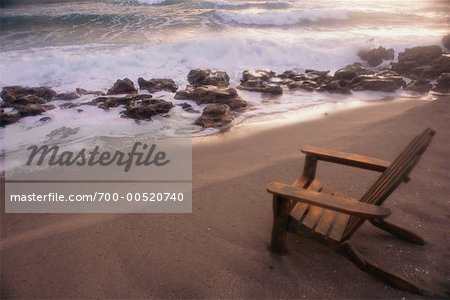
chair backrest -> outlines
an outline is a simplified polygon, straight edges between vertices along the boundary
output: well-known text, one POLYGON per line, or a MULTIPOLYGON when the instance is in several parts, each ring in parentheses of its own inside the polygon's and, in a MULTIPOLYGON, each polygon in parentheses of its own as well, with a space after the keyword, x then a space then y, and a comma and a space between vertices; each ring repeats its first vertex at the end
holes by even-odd
MULTIPOLYGON (((368 190, 361 199, 360 201, 366 203, 381 205, 389 196, 401 183, 403 181, 407 180, 409 174, 418 162, 421 156, 425 151, 429 145, 435 133, 434 129, 428 128, 415 137, 411 142, 391 164, 386 170, 375 182, 368 190)), ((343 239, 347 239, 361 226, 364 221, 364 219, 352 216, 349 221, 344 234, 343 239)))

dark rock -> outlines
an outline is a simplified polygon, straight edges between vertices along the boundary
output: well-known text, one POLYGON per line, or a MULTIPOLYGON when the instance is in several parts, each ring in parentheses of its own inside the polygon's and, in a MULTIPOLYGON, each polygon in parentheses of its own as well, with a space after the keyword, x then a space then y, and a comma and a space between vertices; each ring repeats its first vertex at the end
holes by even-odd
POLYGON ((233 116, 230 111, 228 105, 215 103, 216 104, 210 104, 206 106, 202 113, 202 116, 197 119, 194 124, 199 125, 205 128, 221 128, 227 125, 232 122, 233 116))
POLYGON ((375 91, 392 92, 396 91, 399 87, 397 83, 393 80, 389 79, 373 78, 364 78, 355 89, 358 90, 368 90, 375 91))
MULTIPOLYGON (((343 69, 349 69, 355 72, 358 76, 363 75, 371 75, 375 73, 375 71, 365 68, 361 63, 357 62, 354 63, 349 65, 348 65, 343 69)), ((340 78, 338 79, 342 79, 344 78, 340 78)))
POLYGON ((334 78, 340 80, 349 80, 349 81, 358 76, 358 74, 354 69, 348 68, 343 68, 338 70, 337 70, 334 75, 334 78))
POLYGON ((442 39, 442 42, 445 48, 448 48, 446 49, 450 50, 450 34, 445 35, 442 39))
POLYGON ((19 113, 21 117, 27 116, 31 116, 38 115, 46 111, 46 108, 41 104, 29 104, 25 105, 17 105, 13 107, 19 112, 19 113))
POLYGON ((34 95, 27 95, 16 99, 13 103, 12 105, 19 105, 36 104, 43 104, 47 102, 45 99, 38 97, 34 95))
POLYGON ((123 116, 139 120, 151 120, 151 116, 158 115, 168 113, 173 106, 173 104, 164 100, 160 99, 145 99, 143 100, 133 101, 126 106, 126 110, 122 112, 123 116))
POLYGON ((103 95, 105 94, 101 91, 98 91, 88 90, 80 88, 76 88, 76 92, 80 95, 82 96, 83 95, 93 94, 94 95, 103 95))
POLYGON ((290 90, 301 89, 308 91, 312 91, 315 89, 319 87, 319 86, 316 82, 309 80, 304 80, 302 81, 294 81, 287 84, 287 85, 290 90))
POLYGON ((85 104, 92 105, 96 105, 100 108, 105 109, 105 110, 113 107, 117 107, 121 105, 127 105, 133 101, 142 100, 147 100, 152 98, 152 95, 138 94, 131 94, 123 97, 112 97, 104 96, 98 97, 87 103, 85 104))
POLYGON ((274 72, 268 69, 260 69, 258 70, 245 70, 242 75, 241 84, 241 85, 247 82, 248 81, 268 81, 277 74, 274 72))
POLYGON ((160 91, 166 91, 175 93, 177 91, 178 87, 172 79, 163 79, 153 78, 148 81, 147 81, 141 77, 139 78, 138 79, 138 84, 140 88, 140 89, 147 90, 151 93, 154 93, 160 91))
POLYGON ((450 73, 450 54, 444 54, 439 58, 435 60, 429 65, 424 66, 416 67, 410 70, 410 72, 420 78, 429 78, 431 79, 439 77, 441 74, 446 73, 450 73))
POLYGON ((332 81, 333 80, 332 76, 329 75, 330 70, 324 71, 311 70, 307 69, 305 72, 306 79, 312 80, 317 82, 320 83, 327 83, 332 81))
POLYGON ((432 63, 432 61, 442 56, 442 49, 436 45, 432 46, 423 46, 411 48, 407 48, 404 52, 399 53, 398 60, 400 62, 405 62, 410 61, 414 62, 419 65, 423 65, 432 63))
POLYGON ((61 110, 62 109, 67 109, 71 108, 78 107, 81 105, 79 104, 74 103, 68 102, 70 103, 64 103, 59 106, 61 110))
POLYGON ((381 46, 377 47, 379 48, 375 48, 368 50, 361 50, 358 52, 358 56, 363 60, 367 62, 369 66, 374 67, 378 66, 379 65, 384 61, 382 60, 393 60, 394 58, 394 49, 387 49, 381 46))
POLYGON ((199 104, 212 103, 216 103, 227 104, 235 110, 242 109, 247 107, 247 103, 240 98, 237 92, 234 88, 209 85, 201 86, 192 86, 188 85, 184 91, 178 91, 175 95, 174 99, 183 99, 192 100, 199 104))
POLYGON ((432 86, 429 80, 423 79, 418 79, 410 82, 405 88, 405 90, 407 90, 419 93, 428 93, 432 87, 432 86))
POLYGON ((282 94, 283 91, 280 85, 282 82, 278 80, 279 82, 273 80, 276 74, 272 71, 268 69, 261 69, 256 71, 250 70, 245 70, 242 75, 241 84, 238 88, 243 90, 252 91, 271 94, 277 95, 282 94))
POLYGON ((5 113, 3 109, 0 109, 0 127, 4 127, 7 125, 12 124, 16 122, 20 119, 20 114, 18 113, 12 113, 14 114, 9 113, 5 113))
POLYGON ((126 78, 122 80, 118 79, 111 88, 107 91, 107 95, 122 94, 130 94, 137 93, 137 91, 135 87, 134 88, 134 84, 130 79, 126 78))
POLYGON ((283 93, 282 87, 276 84, 275 84, 260 82, 247 81, 245 85, 241 84, 238 88, 244 90, 271 94, 275 95, 279 95, 283 93))
POLYGON ((176 105, 181 106, 184 111, 191 113, 200 113, 200 112, 194 109, 193 109, 192 105, 191 105, 187 103, 181 103, 183 104, 178 104, 176 105))
POLYGON ((433 87, 432 91, 442 93, 450 93, 450 73, 444 73, 439 77, 435 86, 433 87))
POLYGON ((341 80, 335 80, 321 86, 319 90, 320 91, 326 91, 330 93, 349 94, 351 94, 351 92, 349 88, 348 89, 347 84, 345 81, 341 80))
POLYGON ((71 92, 69 93, 63 93, 57 94, 55 98, 58 100, 73 100, 77 99, 81 97, 77 92, 71 92))
POLYGON ((194 69, 189 72, 187 77, 188 81, 191 85, 197 86, 204 85, 211 85, 225 87, 229 85, 229 77, 227 73, 222 71, 207 69, 194 69))
POLYGON ((281 74, 277 76, 278 78, 285 79, 290 79, 298 81, 304 79, 306 79, 306 77, 302 74, 296 71, 292 70, 286 70, 281 74))
POLYGON ((16 100, 30 95, 35 97, 44 99, 45 101, 49 101, 53 100, 56 95, 56 92, 50 88, 46 87, 32 87, 12 86, 8 86, 3 88, 0 94, 1 98, 8 104, 14 104, 16 100))
POLYGON ((39 121, 44 122, 50 121, 52 119, 49 117, 43 117, 39 119, 39 121))

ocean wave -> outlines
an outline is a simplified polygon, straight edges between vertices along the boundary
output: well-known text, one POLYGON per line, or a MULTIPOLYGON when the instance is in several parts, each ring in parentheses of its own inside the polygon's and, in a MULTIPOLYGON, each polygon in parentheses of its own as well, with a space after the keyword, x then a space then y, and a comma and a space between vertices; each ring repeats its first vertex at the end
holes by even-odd
POLYGON ((224 22, 232 24, 251 25, 276 26, 294 25, 311 22, 316 22, 320 20, 343 20, 348 18, 348 12, 345 10, 337 10, 315 9, 316 10, 300 11, 285 11, 277 12, 260 10, 234 11, 230 11, 218 10, 214 11, 215 16, 224 22))

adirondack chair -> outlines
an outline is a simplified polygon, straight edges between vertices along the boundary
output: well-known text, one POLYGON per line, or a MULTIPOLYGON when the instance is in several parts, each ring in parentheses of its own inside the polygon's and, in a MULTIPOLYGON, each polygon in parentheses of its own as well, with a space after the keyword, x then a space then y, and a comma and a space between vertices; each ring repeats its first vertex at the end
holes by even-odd
POLYGON ((382 269, 374 263, 364 258, 350 242, 351 237, 361 226, 366 220, 375 226, 405 240, 420 245, 424 245, 424 241, 420 236, 385 219, 392 212, 387 208, 381 206, 386 199, 403 182, 409 182, 409 174, 431 142, 436 131, 427 129, 414 138, 414 139, 392 163, 376 158, 322 149, 315 147, 303 147, 302 152, 306 154, 303 175, 290 185, 274 182, 268 184, 267 191, 273 194, 273 209, 274 215, 271 245, 271 252, 282 254, 287 253, 286 238, 286 232, 300 233, 313 238, 329 246, 355 263, 360 269, 373 275, 396 287, 421 295, 422 290, 399 275, 382 269), (359 200, 346 196, 323 185, 315 176, 318 161, 325 161, 379 172, 383 173, 359 200))

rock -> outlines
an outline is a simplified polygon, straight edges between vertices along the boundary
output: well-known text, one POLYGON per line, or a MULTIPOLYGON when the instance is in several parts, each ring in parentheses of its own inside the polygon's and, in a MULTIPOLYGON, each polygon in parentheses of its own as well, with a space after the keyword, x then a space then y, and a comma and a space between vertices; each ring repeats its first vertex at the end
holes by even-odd
POLYGON ((153 93, 161 91, 166 91, 175 93, 177 91, 178 87, 172 79, 163 79, 153 78, 148 81, 147 81, 141 77, 139 78, 138 79, 138 84, 140 88, 140 89, 147 90, 151 93, 153 93))
POLYGON ((81 97, 81 95, 76 92, 72 92, 68 93, 63 93, 57 94, 55 98, 58 100, 73 100, 77 99, 81 97))
POLYGON ((227 73, 222 71, 207 69, 195 69, 190 71, 187 77, 188 81, 191 85, 197 86, 204 85, 210 85, 226 87, 229 85, 229 77, 227 73))
POLYGON ((392 92, 396 91, 399 87, 397 83, 393 80, 389 79, 373 78, 365 78, 367 79, 363 79, 355 89, 358 90, 368 90, 375 91, 392 92))
POLYGON ((12 86, 8 86, 3 88, 0 94, 1 98, 8 104, 15 104, 16 100, 27 96, 32 96, 43 99, 47 102, 53 100, 56 95, 56 92, 50 88, 46 87, 32 87, 12 86))
POLYGON ((245 85, 241 84, 238 88, 244 90, 258 92, 271 94, 275 95, 279 95, 283 93, 282 87, 276 84, 270 84, 270 83, 247 81, 245 85))
POLYGON ((302 81, 294 81, 287 84, 287 86, 290 90, 301 89, 308 91, 312 91, 320 86, 315 82, 311 80, 304 80, 302 81))
POLYGON ((139 120, 151 120, 151 116, 157 115, 164 114, 169 112, 173 106, 173 104, 164 100, 160 99, 145 99, 143 100, 133 101, 126 106, 126 110, 122 112, 123 116, 139 120))
POLYGON ((432 87, 432 86, 429 80, 423 79, 418 79, 410 82, 405 88, 405 90, 407 90, 419 93, 428 93, 432 87))
POLYGON ((27 116, 31 116, 38 115, 46 111, 46 108, 41 104, 29 104, 25 105, 17 105, 13 107, 19 112, 19 113, 21 117, 27 116))
POLYGON ((441 74, 446 73, 450 73, 450 54, 444 54, 439 58, 435 60, 429 65, 424 66, 416 67, 410 70, 410 72, 420 78, 429 78, 431 79, 439 77, 441 74))
POLYGON ((233 116, 230 111, 228 105, 215 103, 216 104, 210 104, 206 106, 202 113, 202 116, 197 119, 194 124, 199 125, 205 128, 221 128, 227 125, 232 122, 233 116))
POLYGON ((306 79, 306 77, 302 74, 296 71, 292 70, 286 70, 281 74, 276 77, 283 79, 288 79, 297 80, 306 79))
POLYGON ((184 111, 191 113, 200 113, 200 112, 194 109, 193 109, 192 105, 191 105, 187 103, 181 103, 183 104, 178 104, 176 105, 181 106, 184 111))
POLYGON ((147 100, 152 98, 152 95, 138 94, 132 94, 122 97, 112 97, 104 96, 98 97, 94 99, 90 102, 84 104, 92 105, 96 105, 100 108, 106 110, 113 107, 117 107, 121 105, 127 105, 133 101, 143 100, 147 100))
POLYGON ((355 72, 358 76, 363 75, 371 75, 375 73, 375 71, 365 68, 361 63, 357 62, 354 63, 349 65, 348 65, 343 69, 349 69, 355 72))
POLYGON ((340 80, 349 80, 349 81, 358 76, 358 74, 354 69, 348 68, 343 68, 338 70, 337 70, 334 75, 334 78, 340 80))
POLYGON ((274 72, 268 69, 259 69, 257 70, 245 70, 242 75, 241 84, 241 85, 247 82, 248 81, 268 81, 277 74, 274 72))
POLYGON ((321 71, 306 69, 305 71, 305 75, 307 79, 315 81, 319 83, 326 83, 332 81, 333 79, 329 74, 330 71, 329 70, 325 71, 321 71))
POLYGON ((137 91, 135 87, 134 88, 134 84, 130 79, 126 78, 122 80, 118 79, 111 88, 107 91, 107 95, 124 94, 130 94, 137 93, 137 91))
POLYGON ((43 117, 38 120, 41 122, 46 122, 51 120, 51 118, 49 117, 43 117))
POLYGON ((17 105, 38 104, 43 104, 47 102, 45 99, 38 97, 34 95, 27 95, 16 99, 12 104, 12 106, 17 105))
POLYGON ((319 89, 319 91, 326 91, 330 93, 349 94, 351 94, 351 92, 347 85, 346 81, 342 80, 335 80, 321 86, 319 89))
POLYGON ((98 91, 88 90, 80 88, 76 88, 76 93, 77 93, 82 96, 83 95, 93 94, 94 95, 103 95, 105 94, 101 91, 98 91))
POLYGON ((439 77, 435 86, 433 87, 432 91, 442 93, 450 93, 450 73, 444 73, 439 77))
POLYGON ((16 122, 20 119, 20 114, 18 113, 12 113, 14 114, 4 112, 4 110, 2 109, 0 109, 0 127, 4 127, 7 125, 12 124, 16 122))
POLYGON ((243 72, 240 86, 238 86, 239 89, 277 95, 282 94, 283 91, 280 85, 282 83, 279 79, 276 81, 272 80, 276 74, 272 71, 268 69, 261 69, 256 71, 252 70, 246 70, 243 72))
POLYGON ((404 62, 411 61, 417 63, 415 64, 423 65, 432 63, 432 61, 442 56, 442 50, 438 45, 434 45, 432 46, 423 46, 411 48, 407 48, 404 52, 399 53, 398 60, 400 62, 404 62))
POLYGON ((64 103, 60 105, 59 106, 60 109, 67 109, 71 108, 78 107, 81 105, 79 104, 74 103, 68 102, 70 103, 64 103))
POLYGON ((367 62, 369 66, 374 67, 378 66, 379 65, 384 61, 382 60, 393 60, 394 58, 394 49, 387 49, 381 46, 377 47, 379 48, 373 48, 369 50, 362 50, 358 51, 358 56, 363 60, 367 62))
POLYGON ((442 42, 445 48, 448 48, 446 49, 450 50, 450 34, 445 35, 442 39, 442 42))
POLYGON ((234 110, 242 109, 247 107, 247 103, 240 98, 235 88, 227 87, 223 87, 210 85, 200 86, 192 86, 188 85, 184 91, 178 91, 175 95, 174 99, 183 99, 192 100, 196 102, 197 104, 214 103, 228 104, 234 110))

